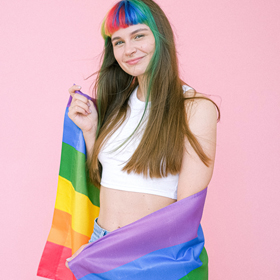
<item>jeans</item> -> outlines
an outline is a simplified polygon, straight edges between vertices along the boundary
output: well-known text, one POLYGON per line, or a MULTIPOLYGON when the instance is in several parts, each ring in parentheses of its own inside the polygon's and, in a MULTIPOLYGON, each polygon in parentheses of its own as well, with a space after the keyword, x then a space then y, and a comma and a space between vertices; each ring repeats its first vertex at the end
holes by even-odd
POLYGON ((111 232, 109 231, 108 231, 100 227, 97 222, 98 218, 96 218, 94 222, 94 228, 93 232, 91 236, 91 240, 90 238, 89 243, 92 242, 93 242, 106 235, 111 232))

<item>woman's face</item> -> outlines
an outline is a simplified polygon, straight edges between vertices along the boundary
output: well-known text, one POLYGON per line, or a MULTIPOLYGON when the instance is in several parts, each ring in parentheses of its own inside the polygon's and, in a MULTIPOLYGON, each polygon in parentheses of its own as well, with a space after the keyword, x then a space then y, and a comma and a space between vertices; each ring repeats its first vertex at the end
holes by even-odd
POLYGON ((154 53, 155 49, 155 40, 154 36, 152 32, 148 26, 144 24, 136 24, 138 25, 133 25, 126 28, 122 28, 112 34, 111 40, 113 45, 114 55, 121 68, 127 73, 133 76, 140 77, 144 74, 151 59, 154 53))

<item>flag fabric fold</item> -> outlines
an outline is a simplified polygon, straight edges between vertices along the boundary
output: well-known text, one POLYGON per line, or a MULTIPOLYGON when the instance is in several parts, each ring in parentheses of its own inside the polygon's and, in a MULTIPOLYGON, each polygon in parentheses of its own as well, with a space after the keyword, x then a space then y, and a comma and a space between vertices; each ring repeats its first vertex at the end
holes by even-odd
POLYGON ((208 278, 207 263, 207 254, 204 248, 204 238, 202 229, 200 223, 207 190, 207 188, 198 193, 174 203, 151 214, 135 222, 114 231, 86 246, 79 255, 69 262, 69 266, 76 278, 80 280, 99 279, 140 279, 164 279, 168 280, 189 279, 194 279, 199 280, 208 278))
POLYGON ((61 161, 56 202, 52 226, 38 269, 38 275, 44 277, 57 280, 122 279, 157 279, 176 280, 180 279, 189 280, 208 280, 208 257, 204 245, 204 236, 200 223, 206 196, 207 188, 198 193, 174 203, 151 214, 135 222, 114 231, 86 246, 69 264, 71 271, 65 267, 66 258, 70 257, 80 246, 87 243, 92 233, 94 220, 99 215, 99 190, 89 183, 85 165, 86 157, 86 151, 82 131, 68 118, 68 109, 71 103, 70 97, 65 114, 61 161))
MULTIPOLYGON (((90 239, 91 234, 93 230, 94 220, 99 215, 99 190, 89 182, 86 170, 86 149, 82 131, 80 130, 68 116, 69 108, 73 97, 70 96, 67 106, 64 119, 62 149, 55 207, 51 229, 44 249, 38 269, 37 275, 51 279, 60 280, 74 280, 75 278, 71 271, 65 267, 66 258, 68 258, 90 239)), ((89 99, 90 97, 83 94, 89 99)))

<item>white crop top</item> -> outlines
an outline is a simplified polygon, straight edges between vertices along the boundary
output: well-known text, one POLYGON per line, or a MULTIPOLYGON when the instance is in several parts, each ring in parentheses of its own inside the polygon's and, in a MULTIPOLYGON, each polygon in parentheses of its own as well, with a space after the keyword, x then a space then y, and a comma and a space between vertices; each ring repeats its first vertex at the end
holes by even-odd
MULTIPOLYGON (((132 93, 128 102, 130 109, 127 113, 127 117, 123 124, 118 128, 103 146, 99 154, 98 158, 102 166, 101 186, 120 190, 152 194, 177 199, 177 190, 179 174, 173 175, 169 174, 167 177, 157 178, 144 177, 143 175, 132 172, 129 175, 126 171, 122 171, 122 169, 131 157, 139 144, 142 137, 149 112, 149 105, 142 124, 133 137, 125 144, 122 147, 115 151, 114 150, 122 144, 130 136, 137 126, 143 114, 145 107, 145 102, 141 101, 137 98, 137 88, 132 93)), ((183 87, 184 92, 192 88, 185 85, 183 87)))

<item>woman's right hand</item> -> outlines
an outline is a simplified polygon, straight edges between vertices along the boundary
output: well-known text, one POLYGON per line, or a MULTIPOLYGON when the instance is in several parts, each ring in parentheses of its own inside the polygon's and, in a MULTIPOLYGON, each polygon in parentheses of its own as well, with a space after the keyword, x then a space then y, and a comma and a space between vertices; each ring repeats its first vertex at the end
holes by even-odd
POLYGON ((70 88, 69 87, 69 92, 72 97, 72 101, 70 106, 69 109, 68 115, 71 120, 82 130, 84 134, 95 134, 97 128, 98 120, 98 115, 94 105, 93 102, 80 94, 74 92, 81 89, 81 87, 77 85, 75 85, 70 88))

